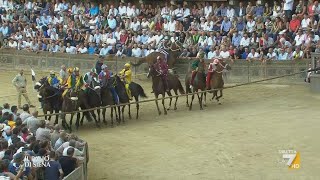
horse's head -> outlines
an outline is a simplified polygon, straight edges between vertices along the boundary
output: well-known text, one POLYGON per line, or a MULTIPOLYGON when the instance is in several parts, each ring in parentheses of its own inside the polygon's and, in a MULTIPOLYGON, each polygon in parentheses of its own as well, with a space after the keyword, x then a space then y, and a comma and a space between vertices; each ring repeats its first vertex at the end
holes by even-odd
POLYGON ((159 76, 160 74, 154 67, 153 65, 149 65, 149 70, 148 71, 147 78, 152 77, 159 76))
POLYGON ((39 91, 39 89, 43 86, 48 84, 47 77, 45 77, 41 78, 38 82, 37 81, 34 87, 35 90, 39 91))
POLYGON ((223 71, 224 69, 229 70, 231 70, 231 66, 223 60, 219 60, 219 63, 217 65, 217 71, 223 71))

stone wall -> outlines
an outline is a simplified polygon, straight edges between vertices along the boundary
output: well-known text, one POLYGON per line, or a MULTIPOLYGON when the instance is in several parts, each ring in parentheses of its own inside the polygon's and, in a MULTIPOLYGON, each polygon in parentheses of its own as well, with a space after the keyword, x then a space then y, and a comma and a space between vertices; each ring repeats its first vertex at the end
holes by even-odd
MULTIPOLYGON (((61 65, 64 64, 68 67, 79 67, 82 72, 86 72, 96 65, 95 64, 98 59, 98 56, 90 55, 71 55, 59 53, 51 54, 47 52, 41 52, 37 54, 32 52, 12 50, 8 49, 2 49, 0 52, 0 69, 10 69, 8 70, 24 68, 28 69, 31 67, 36 70, 47 71, 54 70, 59 71, 61 65)), ((274 77, 306 70, 311 60, 307 60, 287 61, 275 61, 263 64, 260 62, 250 62, 243 60, 238 60, 233 63, 227 62, 232 66, 232 70, 224 74, 225 76, 226 83, 238 83, 251 82, 257 80, 274 77)), ((115 72, 120 71, 125 63, 130 62, 136 63, 139 59, 130 57, 126 58, 118 58, 113 56, 105 57, 105 62, 109 67, 109 68, 115 72)), ((180 59, 176 61, 175 70, 182 80, 183 80, 190 64, 192 63, 193 59, 180 59)), ((270 81, 273 83, 292 83, 303 82, 303 80, 306 76, 306 73, 302 73, 297 75, 274 80, 270 81)), ((133 74, 139 77, 144 77, 148 70, 148 64, 143 64, 138 67, 133 67, 133 74)), ((205 63, 209 63, 208 59, 205 63)))

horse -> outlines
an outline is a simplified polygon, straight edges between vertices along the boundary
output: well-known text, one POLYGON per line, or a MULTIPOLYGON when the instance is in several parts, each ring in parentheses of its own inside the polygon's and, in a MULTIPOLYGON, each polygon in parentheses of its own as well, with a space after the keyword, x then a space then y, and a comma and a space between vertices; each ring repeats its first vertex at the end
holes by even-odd
MULTIPOLYGON (((197 92, 199 91, 197 90, 205 91, 206 89, 205 72, 204 65, 203 67, 200 63, 198 69, 198 70, 193 83, 193 87, 192 89, 190 88, 191 80, 191 70, 190 65, 185 79, 186 91, 188 93, 193 93, 197 92)), ((206 106, 206 93, 201 92, 201 96, 199 96, 199 93, 197 93, 198 98, 200 106, 200 110, 203 110, 203 103, 202 105, 203 98, 203 94, 205 97, 204 96, 205 103, 204 101, 204 106, 206 106)), ((190 105, 189 105, 188 94, 187 96, 187 100, 186 104, 188 108, 189 107, 189 110, 192 110, 192 105, 194 98, 194 93, 192 96, 192 97, 190 105)))
MULTIPOLYGON (((135 98, 136 104, 137 113, 136 114, 136 119, 138 119, 139 115, 139 96, 144 97, 142 98, 147 98, 143 88, 138 84, 134 82, 131 82, 129 85, 129 89, 131 93, 131 95, 135 98)), ((129 99, 128 95, 126 91, 125 85, 123 81, 121 81, 120 77, 117 75, 116 75, 113 77, 116 82, 114 83, 115 85, 116 90, 119 96, 120 102, 123 103, 129 103, 129 99)), ((129 117, 131 120, 130 106, 129 104, 129 117)), ((122 112, 122 118, 123 116, 123 110, 122 112)))
POLYGON ((213 89, 219 89, 221 90, 215 90, 212 92, 213 94, 212 100, 216 97, 217 102, 220 104, 222 103, 219 103, 219 99, 223 96, 222 89, 224 87, 223 72, 226 68, 226 70, 231 70, 231 66, 224 61, 220 60, 218 64, 216 65, 216 69, 211 76, 211 79, 209 79, 210 83, 209 84, 208 90, 213 89), (218 91, 220 92, 220 95, 218 97, 218 91))
POLYGON ((162 102, 164 113, 166 116, 167 114, 167 109, 166 109, 164 101, 165 93, 166 92, 164 84, 159 72, 155 69, 153 65, 150 65, 149 67, 149 71, 147 75, 148 79, 151 75, 152 79, 152 87, 156 100, 155 100, 157 108, 159 115, 161 115, 161 112, 159 108, 158 102, 158 98, 161 93, 162 97, 162 102))
MULTIPOLYGON (((80 94, 80 90, 76 91, 71 89, 69 89, 63 98, 62 108, 62 112, 69 113, 74 111, 78 111, 78 110, 80 106, 80 99, 79 101, 80 94)), ((74 113, 71 113, 70 123, 70 127, 66 122, 66 118, 65 120, 66 114, 64 114, 61 116, 62 120, 62 125, 65 129, 69 129, 70 132, 72 132, 72 124, 74 113)), ((78 128, 79 126, 80 112, 77 112, 77 114, 76 127, 78 128)))
MULTIPOLYGON (((95 113, 93 112, 95 111, 90 111, 90 113, 93 117, 96 123, 96 126, 99 127, 100 127, 99 122, 100 124, 100 111, 99 107, 100 107, 102 103, 101 100, 101 88, 98 81, 93 80, 91 86, 88 86, 85 92, 86 101, 89 107, 92 108, 98 107, 97 111, 98 119, 97 118, 95 113)), ((83 115, 80 122, 81 127, 83 125, 83 121, 84 117, 83 115)))
POLYGON ((169 73, 168 76, 168 85, 169 91, 167 91, 167 93, 170 98, 169 106, 167 110, 170 110, 171 108, 172 100, 171 96, 172 98, 171 90, 173 90, 176 96, 176 98, 174 106, 174 110, 177 110, 178 90, 180 93, 181 94, 185 94, 184 88, 183 87, 178 77, 176 77, 178 76, 171 73, 169 73))
MULTIPOLYGON (((109 106, 116 105, 116 103, 113 98, 113 96, 110 89, 110 82, 109 79, 107 83, 102 86, 101 87, 101 105, 104 106, 109 106)), ((115 111, 117 121, 118 119, 117 114, 116 107, 111 107, 111 126, 113 127, 114 122, 113 119, 113 111, 115 111)), ((105 107, 102 111, 103 119, 103 121, 106 125, 107 124, 106 117, 106 109, 105 107)))
MULTIPOLYGON (((41 79, 36 84, 34 87, 34 89, 38 91, 38 98, 42 105, 44 115, 46 115, 49 110, 50 114, 53 114, 53 112, 57 113, 61 110, 62 106, 62 95, 61 97, 62 92, 61 91, 50 86, 48 82, 46 77, 45 77, 41 79)), ((54 124, 58 124, 58 115, 56 115, 56 118, 54 124)), ((48 119, 49 121, 51 120, 51 116, 50 115, 48 119)), ((45 116, 46 121, 47 120, 47 116, 45 116)))
POLYGON ((166 56, 164 53, 157 51, 155 51, 151 53, 147 56, 139 59, 137 63, 132 63, 131 61, 131 65, 135 67, 138 66, 139 66, 144 63, 147 63, 149 66, 155 64, 156 62, 157 57, 159 56, 163 59, 167 59, 167 63, 169 67, 169 68, 173 68, 176 62, 176 60, 181 53, 181 47, 177 43, 173 43, 167 52, 168 53, 167 57, 169 58, 166 58, 166 56))

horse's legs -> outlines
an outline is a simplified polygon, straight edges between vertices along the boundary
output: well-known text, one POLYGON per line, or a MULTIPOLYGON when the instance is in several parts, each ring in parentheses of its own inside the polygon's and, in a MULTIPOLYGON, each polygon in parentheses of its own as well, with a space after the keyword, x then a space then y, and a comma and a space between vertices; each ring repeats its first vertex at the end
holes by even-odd
POLYGON ((98 123, 102 122, 101 121, 100 109, 97 109, 98 119, 98 123))
MULTIPOLYGON (((113 118, 113 111, 117 109, 115 107, 111 107, 111 127, 115 126, 114 125, 113 118)), ((116 112, 115 113, 116 115, 116 112)))
MULTIPOLYGON (((189 103, 188 96, 187 94, 186 96, 186 107, 189 107, 189 103)), ((186 93, 188 94, 188 92, 186 93)))
MULTIPOLYGON (((47 114, 47 110, 43 109, 43 112, 45 116, 45 120, 47 120, 48 116, 46 116, 47 114)), ((50 117, 51 117, 51 116, 50 115, 50 117)))
POLYGON ((200 106, 200 110, 203 110, 203 103, 202 105, 203 98, 203 94, 205 93, 201 93, 200 97, 199 101, 200 100, 199 102, 200 106))
POLYGON ((160 116, 161 114, 161 112, 159 108, 158 101, 158 94, 155 93, 155 100, 156 98, 155 102, 157 107, 158 113, 160 116))
POLYGON ((90 112, 94 119, 97 127, 100 127, 99 124, 97 117, 94 111, 95 110, 91 111, 90 112))
POLYGON ((52 118, 51 114, 53 114, 54 110, 52 108, 50 111, 50 115, 48 119, 50 122, 51 120, 51 116, 52 118))
POLYGON ((80 122, 81 127, 83 124, 83 122, 85 115, 83 112, 82 115, 80 122))
POLYGON ((71 134, 72 131, 72 124, 74 113, 71 114, 69 125, 70 123, 69 130, 71 134))
POLYGON ((203 103, 204 101, 203 106, 206 107, 207 106, 206 101, 206 94, 208 93, 204 92, 204 97, 203 101, 204 99, 203 103))
POLYGON ((122 116, 122 122, 125 123, 124 118, 124 112, 125 106, 126 105, 122 106, 121 112, 122 116))
POLYGON ((135 96, 136 106, 136 119, 138 119, 139 115, 139 109, 138 96, 135 96))
MULTIPOLYGON (((194 98, 194 94, 192 94, 191 102, 190 103, 189 110, 192 110, 192 105, 194 98)), ((194 92, 193 91, 193 93, 194 93, 194 92)))
POLYGON ((66 115, 64 114, 61 115, 62 122, 62 126, 65 130, 69 129, 68 126, 67 122, 66 121, 66 115))
POLYGON ((76 126, 76 130, 80 129, 79 128, 79 124, 80 118, 81 115, 80 112, 77 113, 76 126))
MULTIPOLYGON (((217 102, 219 102, 219 100, 223 95, 223 94, 222 90, 219 90, 220 94, 220 95, 216 97, 217 102)), ((221 104, 220 102, 219 104, 221 104)))
POLYGON ((178 94, 177 90, 174 90, 176 97, 174 108, 174 110, 177 110, 177 104, 178 98, 178 94))
POLYGON ((164 115, 167 115, 167 111, 165 107, 165 101, 164 96, 165 98, 165 93, 163 93, 162 96, 162 103, 164 111, 164 115))
MULTIPOLYGON (((197 93, 198 101, 199 101, 199 105, 200 105, 200 110, 202 110, 201 95, 199 95, 199 93, 197 93)), ((202 94, 202 93, 201 94, 202 94)))
POLYGON ((129 111, 128 116, 129 114, 129 119, 132 119, 131 112, 131 108, 130 104, 128 105, 129 111))
POLYGON ((167 92, 167 93, 170 98, 169 107, 168 106, 167 110, 170 110, 172 102, 172 97, 171 99, 172 95, 170 91, 167 92))
MULTIPOLYGON (((106 117, 106 109, 105 107, 102 111, 103 121, 106 125, 107 124, 106 117)), ((111 109, 112 109, 112 108, 111 107, 111 109)))
POLYGON ((217 95, 217 91, 215 90, 214 89, 213 94, 212 101, 217 95))
MULTIPOLYGON (((59 115, 56 115, 56 116, 55 120, 54 125, 58 124, 59 115)), ((59 113, 59 110, 55 110, 55 113, 59 113)))
POLYGON ((120 115, 117 117, 119 117, 117 122, 118 124, 118 126, 121 122, 121 109, 120 108, 122 107, 118 106, 117 109, 118 107, 118 113, 116 114, 120 115))

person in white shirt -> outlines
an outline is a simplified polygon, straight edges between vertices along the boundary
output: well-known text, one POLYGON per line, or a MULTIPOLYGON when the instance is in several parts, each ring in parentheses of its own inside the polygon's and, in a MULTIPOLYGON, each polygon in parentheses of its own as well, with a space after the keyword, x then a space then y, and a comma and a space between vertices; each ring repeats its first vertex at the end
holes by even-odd
POLYGON ((211 5, 207 2, 205 7, 204 8, 204 16, 207 18, 212 12, 212 6, 209 6, 211 5))
POLYGON ((177 18, 179 18, 183 17, 183 13, 184 13, 183 9, 179 3, 177 10, 176 8, 174 12, 174 13, 177 18))
POLYGON ((247 60, 251 61, 249 60, 258 60, 260 56, 259 53, 256 52, 254 48, 252 48, 250 53, 248 54, 247 59, 247 60))
POLYGON ((70 43, 67 43, 66 52, 68 54, 76 54, 76 48, 75 47, 70 45, 70 43))
POLYGON ((162 8, 161 13, 162 18, 168 18, 170 12, 170 8, 169 8, 167 3, 164 4, 166 5, 162 8))
POLYGON ((107 39, 108 39, 108 35, 105 30, 104 28, 101 34, 101 41, 102 43, 106 43, 107 39))
POLYGON ((163 30, 165 31, 169 31, 169 23, 167 19, 168 18, 165 18, 163 24, 163 30))
POLYGON ((109 37, 106 42, 107 46, 108 44, 109 49, 111 49, 113 45, 114 46, 116 44, 116 40, 113 36, 111 32, 109 35, 109 37))
POLYGON ((214 58, 215 54, 215 48, 213 47, 211 47, 211 49, 208 53, 207 58, 210 59, 214 58))
POLYGON ((277 59, 277 55, 273 50, 273 48, 269 48, 268 51, 267 55, 267 59, 265 60, 276 60, 277 59))
POLYGON ((109 11, 108 15, 111 16, 109 15, 117 16, 118 14, 118 10, 113 6, 115 5, 111 5, 109 11))
POLYGON ((241 39, 240 42, 240 46, 244 47, 248 47, 250 43, 250 39, 246 33, 245 33, 241 39))
POLYGON ((137 44, 134 44, 133 48, 134 47, 132 50, 132 57, 142 57, 142 53, 141 49, 137 47, 137 44))
POLYGON ((233 21, 233 19, 235 16, 235 11, 232 7, 228 6, 227 9, 227 17, 231 20, 229 21, 233 21))
POLYGON ((308 27, 310 23, 310 19, 306 13, 304 16, 304 17, 301 22, 301 28, 303 29, 307 29, 307 27, 308 27))
POLYGON ((119 13, 121 16, 125 16, 127 12, 127 7, 122 4, 124 3, 120 2, 120 4, 118 8, 119 12, 119 13))
POLYGON ((184 17, 189 17, 191 13, 189 8, 188 7, 186 2, 183 6, 183 17, 186 18, 184 17))
POLYGON ((77 51, 79 54, 84 54, 88 53, 88 51, 87 47, 86 47, 82 44, 80 44, 80 46, 77 51))
POLYGON ((143 18, 141 24, 141 29, 148 29, 149 27, 149 22, 145 19, 147 18, 143 18))
POLYGON ((125 55, 124 56, 122 47, 119 47, 115 56, 118 57, 124 57, 125 55))
POLYGON ((220 52, 220 58, 225 59, 226 59, 230 58, 230 54, 228 50, 227 51, 225 46, 223 46, 221 51, 220 52))
POLYGON ((171 20, 168 24, 169 30, 171 32, 175 32, 176 24, 176 22, 172 17, 171 20))
POLYGON ((296 34, 294 41, 295 39, 295 44, 293 45, 298 46, 299 46, 303 44, 306 40, 306 36, 307 37, 305 33, 304 35, 302 30, 298 30, 297 36, 296 34))
POLYGON ((96 44, 100 44, 101 40, 101 36, 102 37, 99 31, 100 30, 96 30, 96 33, 94 35, 93 40, 96 44))
POLYGON ((138 18, 133 18, 133 21, 130 25, 130 29, 131 29, 135 32, 139 31, 141 26, 140 27, 140 22, 136 19, 138 18))
POLYGON ((133 17, 133 16, 135 13, 133 7, 132 7, 130 2, 129 1, 127 8, 126 12, 127 11, 126 13, 128 17, 133 17))
POLYGON ((289 19, 291 18, 292 14, 293 7, 294 1, 295 0, 284 0, 283 5, 283 9, 285 13, 285 16, 289 19))
POLYGON ((247 21, 246 29, 247 29, 249 33, 253 32, 254 29, 256 24, 254 20, 253 19, 252 17, 251 19, 249 19, 248 23, 247 21))
POLYGON ((16 41, 14 41, 11 37, 8 44, 8 45, 11 49, 12 48, 16 49, 18 45, 16 41))
POLYGON ((100 49, 100 51, 99 55, 101 56, 105 56, 109 54, 110 48, 109 49, 107 44, 103 44, 103 48, 100 49))

